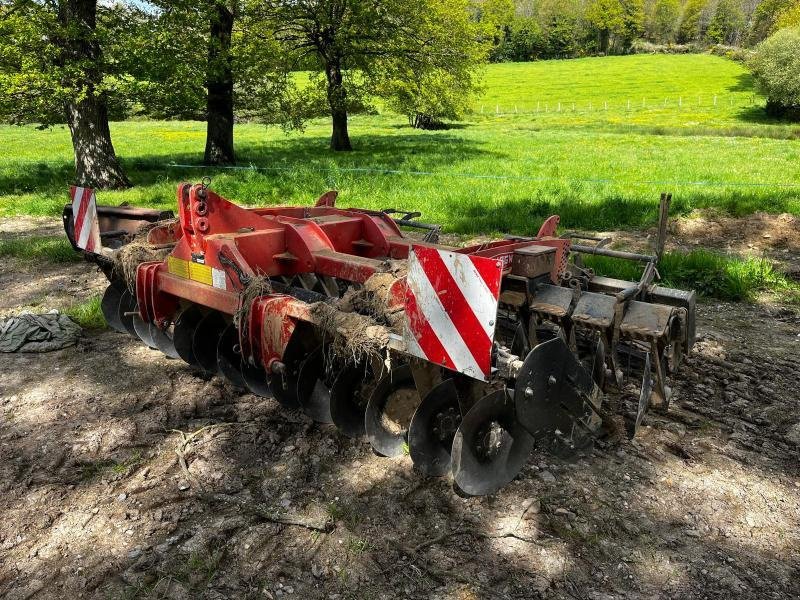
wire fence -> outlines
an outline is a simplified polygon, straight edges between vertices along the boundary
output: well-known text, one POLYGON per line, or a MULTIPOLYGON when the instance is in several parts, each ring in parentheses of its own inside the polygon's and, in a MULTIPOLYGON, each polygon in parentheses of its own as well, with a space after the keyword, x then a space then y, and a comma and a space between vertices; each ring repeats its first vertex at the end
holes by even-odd
POLYGON ((652 98, 645 97, 620 99, 537 100, 528 102, 509 104, 481 104, 477 112, 481 114, 507 115, 514 114, 584 113, 619 112, 629 112, 645 110, 716 109, 728 109, 761 107, 764 103, 763 99, 754 95, 745 96, 739 95, 716 95, 706 96, 681 95, 674 97, 652 98))

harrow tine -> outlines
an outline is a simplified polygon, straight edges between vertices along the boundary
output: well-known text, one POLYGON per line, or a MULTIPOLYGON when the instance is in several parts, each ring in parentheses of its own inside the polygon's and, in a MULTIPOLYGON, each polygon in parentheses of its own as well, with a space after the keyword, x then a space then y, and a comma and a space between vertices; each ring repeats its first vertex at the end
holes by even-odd
MULTIPOLYGON (((219 373, 233 385, 240 388, 247 388, 241 367, 242 360, 239 343, 239 333, 233 323, 227 325, 220 336, 216 350, 217 369, 219 373)), ((264 373, 264 380, 266 383, 266 376, 264 373)))
POLYGON ((118 304, 117 316, 123 327, 126 332, 135 337, 138 337, 133 322, 133 314, 137 309, 136 301, 130 291, 126 289, 121 295, 119 305, 118 304))
POLYGON ((454 437, 452 448, 452 471, 455 483, 464 493, 471 495, 485 495, 493 493, 514 479, 524 466, 534 446, 534 439, 517 419, 514 400, 506 389, 501 389, 484 396, 465 415, 454 437))
POLYGON ((331 410, 332 365, 326 360, 326 354, 324 346, 320 345, 302 362, 299 372, 299 379, 297 383, 297 396, 298 402, 305 414, 315 421, 321 423, 332 423, 331 410))
POLYGON ((213 311, 207 314, 200 320, 195 329, 192 338, 192 352, 199 366, 206 372, 210 374, 218 374, 217 361, 217 348, 220 336, 226 325, 225 320, 220 313, 213 311))
POLYGON ((451 454, 453 439, 462 419, 459 395, 453 379, 446 379, 428 393, 417 408, 412 418, 408 433, 409 452, 416 470, 427 476, 444 476, 451 471, 451 454))
POLYGON ((650 404, 650 400, 653 389, 653 385, 650 360, 650 354, 648 353, 645 360, 644 372, 643 377, 638 404, 636 419, 634 425, 634 436, 637 434, 650 404))
POLYGON ((156 347, 169 358, 180 358, 175 347, 172 335, 167 330, 163 330, 154 323, 149 323, 150 335, 156 347))
POLYGON ((204 314, 196 305, 191 305, 180 313, 174 324, 174 329, 173 340, 176 351, 179 357, 189 364, 195 367, 202 368, 194 353, 192 343, 194 334, 200 322, 204 318, 204 314))
POLYGON ((336 378, 331 389, 330 402, 330 411, 332 422, 346 436, 357 439, 365 436, 365 414, 370 395, 376 384, 372 368, 366 364, 357 364, 346 367, 336 378))
POLYGON ((120 333, 127 333, 119 316, 119 309, 122 293, 122 291, 113 283, 106 288, 101 301, 101 311, 106 321, 111 328, 120 333))
POLYGON ((141 341, 151 349, 158 349, 152 337, 149 324, 142 320, 138 313, 132 316, 133 321, 134 331, 141 341))
POLYGON ((408 428, 413 414, 421 401, 415 386, 411 369, 407 364, 392 370, 378 382, 370 398, 365 414, 365 428, 368 440, 377 453, 389 457, 397 456, 403 454, 408 428))

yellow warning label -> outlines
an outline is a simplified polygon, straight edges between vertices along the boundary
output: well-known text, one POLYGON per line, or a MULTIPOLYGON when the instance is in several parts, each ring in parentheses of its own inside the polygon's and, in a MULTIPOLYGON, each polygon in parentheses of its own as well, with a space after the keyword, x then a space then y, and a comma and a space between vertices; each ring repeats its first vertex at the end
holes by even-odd
POLYGON ((213 281, 212 270, 210 266, 194 262, 190 262, 188 266, 189 274, 189 279, 208 285, 212 285, 213 281))
POLYGON ((168 270, 171 274, 188 279, 190 274, 189 267, 189 261, 177 258, 173 256, 168 256, 168 270))

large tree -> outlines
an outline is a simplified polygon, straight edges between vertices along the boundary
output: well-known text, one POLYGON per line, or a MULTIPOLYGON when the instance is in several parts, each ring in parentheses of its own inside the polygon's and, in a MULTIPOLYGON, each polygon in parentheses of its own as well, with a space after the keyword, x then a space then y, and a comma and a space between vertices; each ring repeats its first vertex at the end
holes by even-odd
POLYGON ((273 121, 284 120, 276 114, 285 109, 284 102, 288 80, 286 69, 280 63, 276 43, 264 35, 263 24, 255 22, 247 4, 241 0, 150 0, 153 21, 148 44, 142 48, 140 77, 147 82, 138 101, 147 114, 159 117, 200 119, 207 121, 207 129, 204 162, 211 165, 235 164, 234 137, 235 113, 246 113, 250 117, 273 121))
POLYGON ((366 97, 380 91, 381 84, 415 68, 427 74, 437 69, 452 74, 460 60, 469 61, 472 57, 449 51, 448 39, 454 28, 465 21, 449 10, 466 11, 467 3, 462 1, 418 0, 254 0, 253 6, 267 27, 295 59, 297 65, 322 73, 324 78, 325 96, 332 122, 330 146, 333 150, 352 150, 348 127, 348 108, 363 101, 366 97))
MULTIPOLYGON (((109 33, 99 20, 97 0, 45 0, 40 2, 14 0, 0 3, 0 117, 12 123, 38 123, 43 126, 66 122, 70 130, 74 151, 77 184, 99 188, 119 188, 131 185, 115 154, 109 127, 109 99, 118 85, 123 85, 124 78, 104 51, 104 42, 109 33)), ((114 6, 102 10, 114 11, 114 6)))

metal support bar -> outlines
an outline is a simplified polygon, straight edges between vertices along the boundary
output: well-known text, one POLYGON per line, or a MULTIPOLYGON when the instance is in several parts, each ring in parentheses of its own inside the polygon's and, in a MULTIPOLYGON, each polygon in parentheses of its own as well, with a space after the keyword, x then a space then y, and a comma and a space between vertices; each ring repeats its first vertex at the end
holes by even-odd
POLYGON ((572 244, 570 248, 572 251, 584 254, 598 255, 642 262, 657 262, 657 257, 652 255, 647 255, 618 250, 614 250, 600 247, 572 244))

